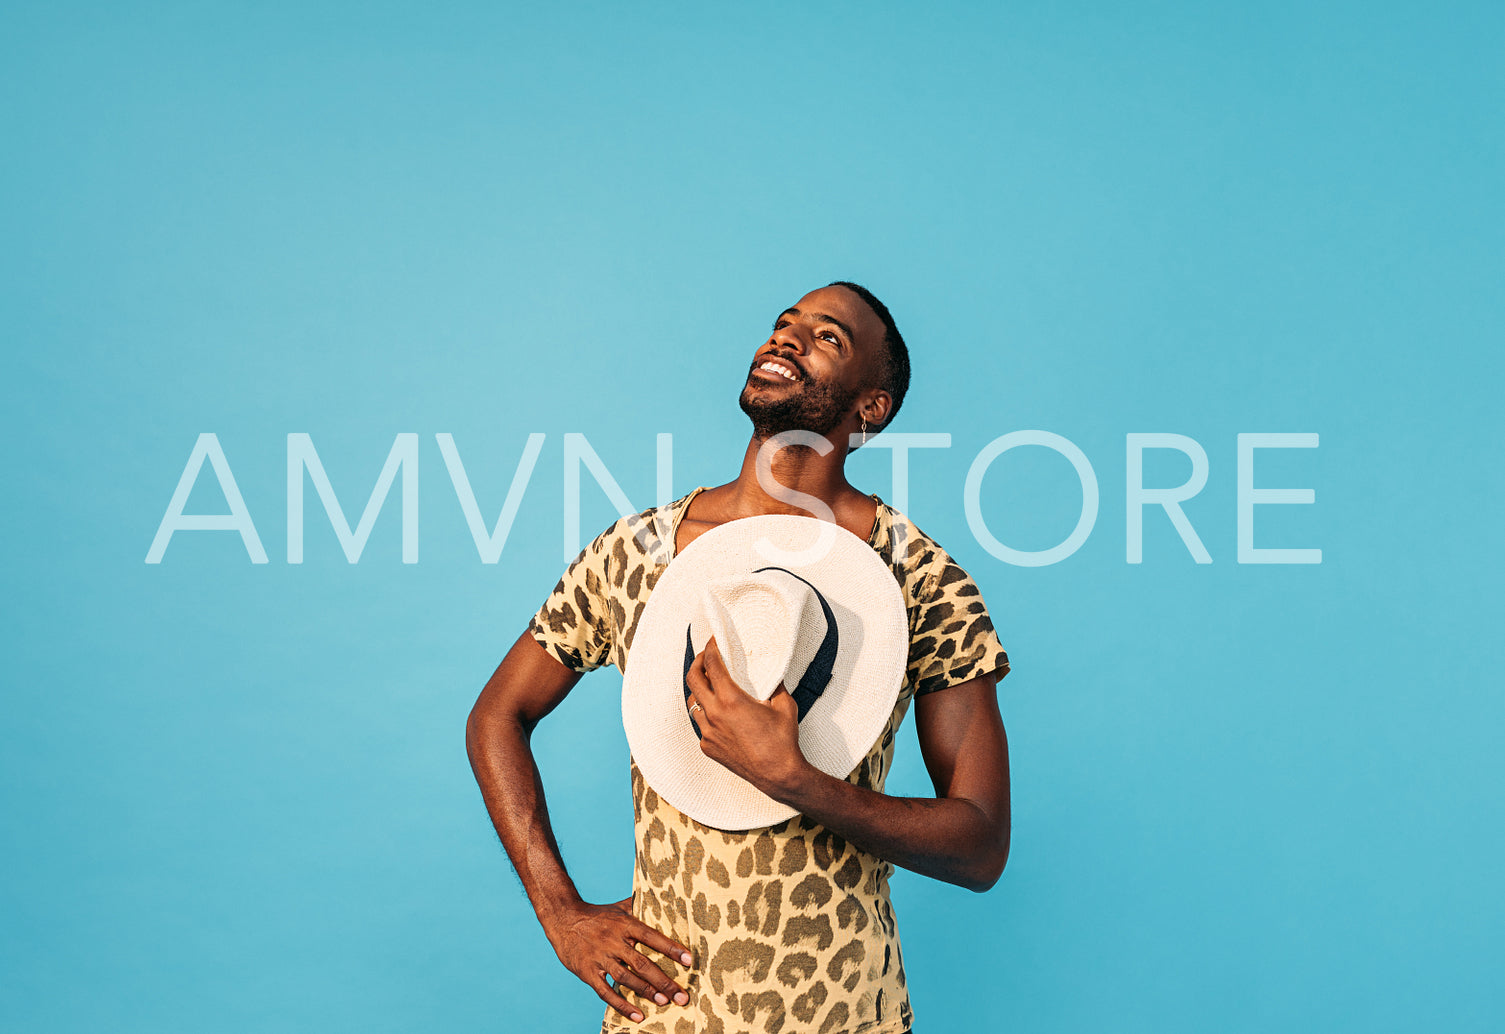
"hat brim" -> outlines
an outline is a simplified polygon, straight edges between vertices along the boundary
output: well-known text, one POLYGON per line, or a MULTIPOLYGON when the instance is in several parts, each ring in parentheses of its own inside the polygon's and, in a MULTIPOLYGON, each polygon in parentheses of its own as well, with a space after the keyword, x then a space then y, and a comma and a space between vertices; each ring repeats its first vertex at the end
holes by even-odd
POLYGON ((670 805, 703 824, 731 832, 760 828, 794 817, 796 810, 772 799, 703 753, 685 707, 683 681, 686 628, 696 619, 707 583, 777 563, 815 585, 830 605, 841 634, 831 680, 800 723, 799 747, 810 764, 828 774, 844 779, 868 753, 887 724, 902 685, 908 657, 907 616, 899 586, 890 569, 866 542, 833 524, 801 516, 765 515, 728 522, 700 535, 663 571, 637 625, 623 682, 623 721, 632 755, 647 784, 670 805))

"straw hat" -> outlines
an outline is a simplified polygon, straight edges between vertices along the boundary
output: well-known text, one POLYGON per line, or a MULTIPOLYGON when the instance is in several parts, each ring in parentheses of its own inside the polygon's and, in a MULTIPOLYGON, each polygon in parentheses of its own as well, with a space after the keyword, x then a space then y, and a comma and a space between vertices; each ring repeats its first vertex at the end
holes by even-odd
POLYGON ((633 757, 648 786, 681 812, 707 825, 732 832, 764 827, 795 816, 796 810, 771 799, 700 751, 699 732, 687 708, 686 672, 713 634, 734 681, 752 696, 767 700, 782 682, 799 706, 800 748, 812 766, 844 779, 871 749, 890 717, 906 671, 908 648, 907 616, 899 586, 890 569, 866 542, 833 524, 801 516, 765 515, 728 522, 700 535, 665 568, 638 622, 623 683, 623 720, 633 757))

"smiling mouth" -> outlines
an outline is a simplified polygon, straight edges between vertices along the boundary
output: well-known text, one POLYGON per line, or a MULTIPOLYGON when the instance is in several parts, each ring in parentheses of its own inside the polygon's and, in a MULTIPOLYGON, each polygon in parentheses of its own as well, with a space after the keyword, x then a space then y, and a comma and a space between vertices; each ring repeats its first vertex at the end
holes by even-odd
POLYGON ((799 372, 791 365, 778 360, 767 360, 757 365, 756 369, 778 375, 790 381, 797 381, 801 378, 799 372))

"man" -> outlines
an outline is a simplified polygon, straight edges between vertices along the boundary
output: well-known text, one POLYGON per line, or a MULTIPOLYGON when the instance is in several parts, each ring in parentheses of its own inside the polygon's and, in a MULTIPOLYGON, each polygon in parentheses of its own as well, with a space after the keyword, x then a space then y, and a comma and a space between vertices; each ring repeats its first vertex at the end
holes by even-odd
POLYGON ((910 379, 907 350, 886 307, 861 286, 841 282, 811 292, 781 314, 753 359, 740 401, 754 428, 736 480, 615 523, 582 552, 481 692, 467 724, 467 751, 492 819, 559 960, 608 1003, 603 1031, 645 1030, 665 1034, 802 1031, 900 1034, 912 1019, 887 885, 893 865, 982 892, 995 884, 1007 860, 1010 828, 1007 747, 994 687, 1009 665, 974 582, 907 518, 850 485, 844 475, 845 454, 892 421, 910 379), (897 705, 879 741, 845 781, 814 769, 800 753, 794 704, 786 692, 760 702, 733 682, 713 640, 695 659, 686 679, 705 754, 799 815, 770 828, 731 834, 699 824, 663 801, 632 767, 637 857, 632 898, 612 904, 586 904, 566 873, 550 823, 528 735, 587 671, 609 661, 625 671, 637 620, 669 558, 710 528, 751 515, 814 512, 864 540, 885 560, 902 588, 909 621, 909 665, 897 705), (911 702, 936 798, 895 798, 882 793, 896 731, 911 702))

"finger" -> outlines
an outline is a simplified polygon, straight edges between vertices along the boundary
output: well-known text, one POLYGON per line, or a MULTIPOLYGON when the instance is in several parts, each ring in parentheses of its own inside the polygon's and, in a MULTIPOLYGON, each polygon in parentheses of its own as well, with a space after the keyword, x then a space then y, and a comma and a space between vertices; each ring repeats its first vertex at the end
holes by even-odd
POLYGON ((697 658, 697 669, 708 695, 714 695, 716 688, 712 681, 712 669, 710 665, 710 650, 714 644, 713 639, 697 658))
POLYGON ((654 982, 635 972, 631 964, 623 960, 614 959, 610 962, 608 971, 619 993, 624 989, 642 998, 655 1001, 658 1005, 667 1005, 670 996, 654 987, 654 982))
POLYGON ((728 676, 728 670, 724 660, 720 653, 718 645, 713 636, 709 639, 703 652, 704 664, 708 678, 718 681, 728 676))
POLYGON ((643 1022, 643 1014, 618 993, 605 979, 604 973, 598 977, 598 981, 591 984, 592 988, 607 1005, 625 1017, 633 1022, 643 1022))
POLYGON ((671 998, 681 1005, 688 1004, 688 994, 655 963, 637 951, 632 951, 624 961, 632 968, 634 978, 652 987, 647 996, 660 1005, 667 1005, 671 998))
POLYGON ((676 960, 686 967, 693 965, 693 957, 689 949, 649 926, 641 923, 631 936, 635 942, 676 960))
POLYGON ((707 678, 703 662, 703 653, 695 659, 686 675, 685 679, 691 690, 691 695, 704 707, 707 700, 714 699, 714 690, 707 678))
POLYGON ((718 691, 734 689, 743 694, 747 693, 735 680, 714 642, 711 638, 704 653, 707 679, 718 691))

